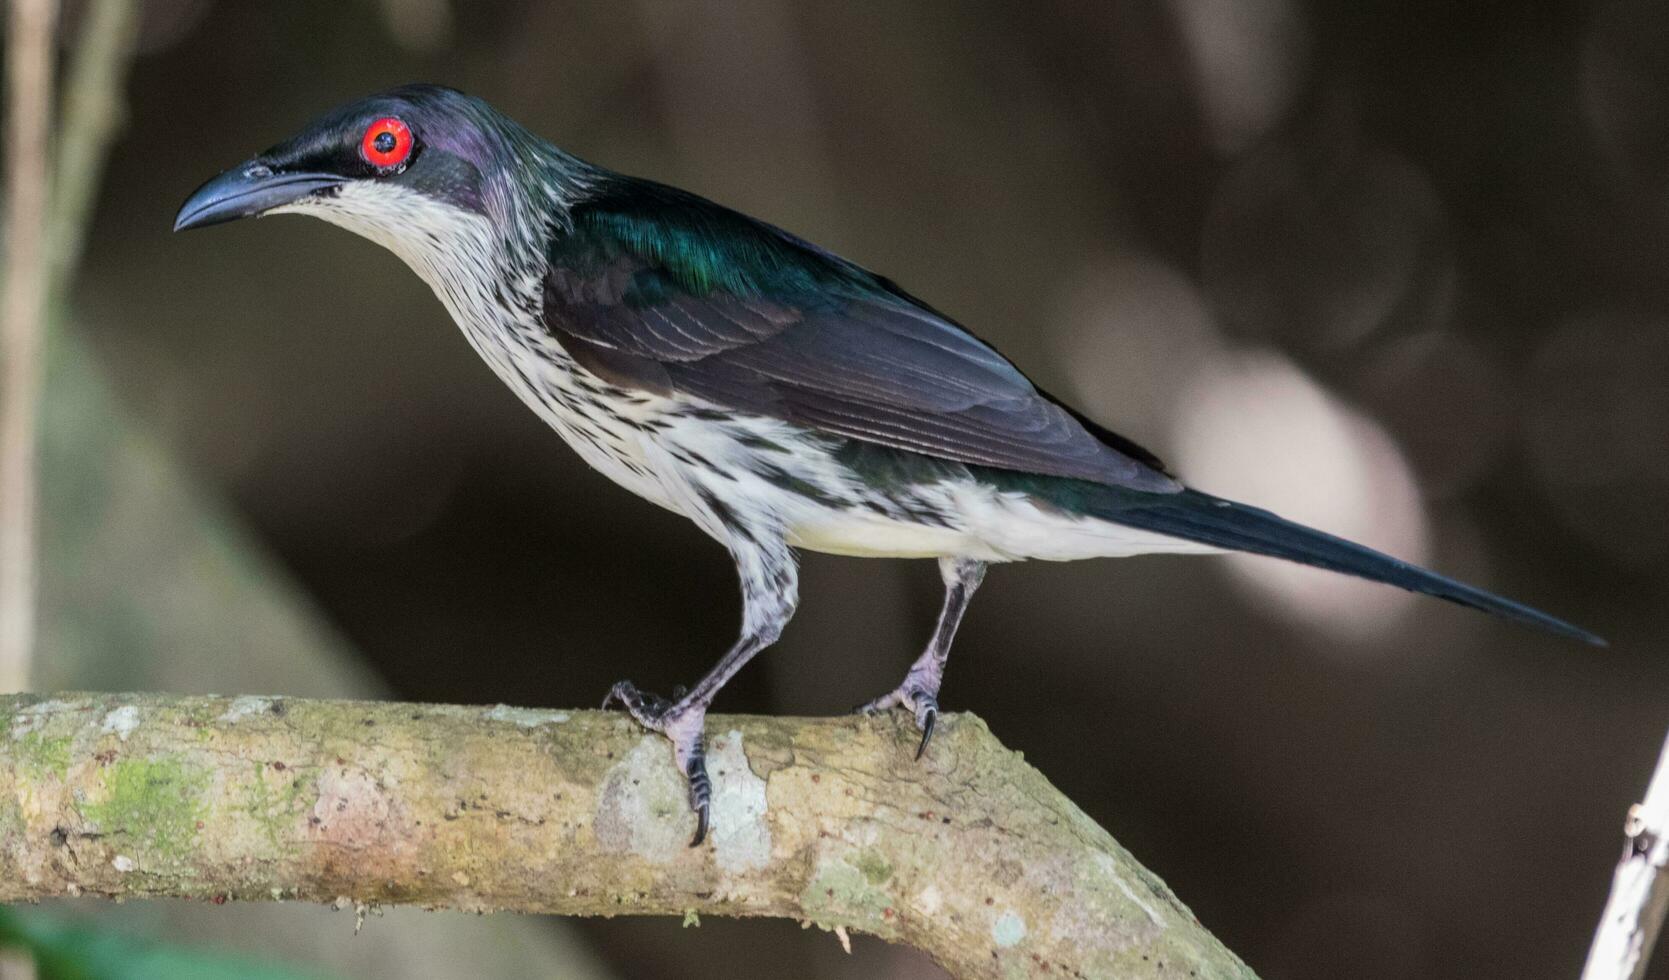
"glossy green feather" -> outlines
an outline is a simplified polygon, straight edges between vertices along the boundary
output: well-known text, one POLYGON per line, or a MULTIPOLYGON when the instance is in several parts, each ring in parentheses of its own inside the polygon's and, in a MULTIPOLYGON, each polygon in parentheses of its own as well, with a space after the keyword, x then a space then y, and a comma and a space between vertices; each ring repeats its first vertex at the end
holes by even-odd
POLYGON ((637 273, 623 298, 635 307, 664 302, 677 289, 699 297, 718 291, 741 297, 761 297, 804 304, 820 304, 838 295, 870 295, 904 299, 890 283, 782 230, 668 186, 644 180, 618 178, 572 210, 574 232, 559 244, 552 257, 578 264, 605 262, 627 253, 649 265, 637 273))

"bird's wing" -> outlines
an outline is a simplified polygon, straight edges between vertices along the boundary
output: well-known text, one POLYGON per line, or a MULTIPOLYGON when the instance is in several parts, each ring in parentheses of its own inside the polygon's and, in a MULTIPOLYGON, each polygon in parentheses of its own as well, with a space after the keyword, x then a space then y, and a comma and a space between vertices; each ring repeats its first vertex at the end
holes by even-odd
POLYGON ((680 393, 728 410, 777 418, 830 434, 960 462, 1158 491, 1177 489, 1153 454, 1082 419, 1036 387, 1008 361, 963 328, 873 274, 777 229, 672 188, 624 179, 622 184, 573 209, 573 229, 557 236, 545 285, 545 322, 553 337, 583 365, 612 382, 635 388, 680 393))

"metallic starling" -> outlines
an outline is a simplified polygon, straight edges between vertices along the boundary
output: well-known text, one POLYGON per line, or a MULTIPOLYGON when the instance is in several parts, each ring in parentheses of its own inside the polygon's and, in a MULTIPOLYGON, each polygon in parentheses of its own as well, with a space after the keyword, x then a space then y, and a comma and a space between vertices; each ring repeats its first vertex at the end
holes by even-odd
POLYGON ((175 230, 280 212, 312 214, 388 247, 430 285, 486 363, 589 464, 643 498, 686 516, 730 551, 740 579, 744 610, 740 639, 696 685, 671 701, 618 682, 607 697, 671 741, 697 816, 696 845, 708 829, 711 786, 704 762, 703 719, 715 694, 753 656, 776 640, 798 603, 795 547, 859 557, 936 557, 947 589, 937 629, 899 686, 861 709, 912 711, 925 751, 939 711, 938 694, 952 637, 990 562, 1168 553, 1247 552, 1281 558, 1425 593, 1591 643, 1601 639, 1549 615, 1257 509, 1184 487, 1151 452, 1101 427, 1037 387, 989 345, 894 283, 805 240, 690 193, 586 163, 544 141, 480 100, 440 87, 413 84, 336 109, 288 140, 205 183, 179 210, 175 230))

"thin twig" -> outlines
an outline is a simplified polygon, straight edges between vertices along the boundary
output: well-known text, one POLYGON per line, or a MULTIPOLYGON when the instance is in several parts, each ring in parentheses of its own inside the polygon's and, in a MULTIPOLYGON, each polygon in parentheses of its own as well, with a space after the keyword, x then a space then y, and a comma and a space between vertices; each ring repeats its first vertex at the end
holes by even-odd
POLYGON ((777 916, 917 946, 959 977, 1251 978, 1251 972, 1206 930, 1166 886, 972 716, 949 716, 923 761, 913 759, 917 734, 906 719, 709 717, 714 829, 707 846, 687 847, 694 819, 667 744, 618 714, 293 699, 64 694, 0 698, 0 902, 79 894, 133 899, 169 896, 215 901, 275 899, 585 915, 777 916))
POLYGON ((47 277, 49 302, 60 300, 79 261, 109 149, 125 119, 125 106, 121 93, 136 47, 139 7, 135 0, 92 0, 81 13, 82 22, 69 65, 61 112, 61 122, 54 164, 49 226, 47 277))
POLYGON ((52 100, 54 39, 58 6, 55 0, 11 0, 6 51, 7 64, 5 266, 4 297, 0 304, 0 692, 26 689, 36 624, 36 557, 37 431, 46 299, 46 224, 49 194, 48 162, 52 100))
POLYGON ((36 538, 38 423, 48 322, 79 259, 107 151, 121 122, 120 90, 135 47, 138 7, 134 0, 93 0, 84 13, 71 65, 53 166, 50 129, 56 0, 12 0, 8 46, 8 107, 6 261, 0 364, 0 692, 28 687, 38 611, 36 538))
POLYGON ((1629 809, 1625 824, 1625 849, 1614 875, 1611 892, 1582 975, 1583 980, 1638 980, 1645 975, 1653 947, 1669 909, 1669 739, 1666 739, 1643 801, 1629 809))

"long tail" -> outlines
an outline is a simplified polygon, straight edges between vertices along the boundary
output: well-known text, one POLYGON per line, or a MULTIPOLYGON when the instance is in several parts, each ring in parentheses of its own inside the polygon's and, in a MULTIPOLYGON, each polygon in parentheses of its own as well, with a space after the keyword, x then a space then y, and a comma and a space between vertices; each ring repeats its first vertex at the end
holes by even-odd
POLYGON ((1367 579, 1433 596, 1598 646, 1607 645, 1601 637, 1530 607, 1484 591, 1335 536, 1288 521, 1272 513, 1191 490, 1173 494, 1132 494, 1116 491, 1090 508, 1095 517, 1208 545, 1279 558, 1367 579))

